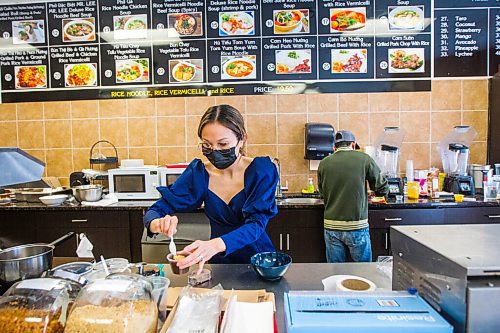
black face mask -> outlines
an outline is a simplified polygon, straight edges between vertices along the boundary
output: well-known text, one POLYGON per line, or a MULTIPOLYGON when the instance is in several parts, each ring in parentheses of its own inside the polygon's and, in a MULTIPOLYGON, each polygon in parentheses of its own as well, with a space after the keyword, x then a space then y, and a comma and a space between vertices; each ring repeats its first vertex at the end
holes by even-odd
POLYGON ((213 150, 209 153, 203 153, 214 166, 218 169, 225 169, 232 165, 236 161, 237 157, 236 152, 236 146, 229 149, 219 150, 213 150))

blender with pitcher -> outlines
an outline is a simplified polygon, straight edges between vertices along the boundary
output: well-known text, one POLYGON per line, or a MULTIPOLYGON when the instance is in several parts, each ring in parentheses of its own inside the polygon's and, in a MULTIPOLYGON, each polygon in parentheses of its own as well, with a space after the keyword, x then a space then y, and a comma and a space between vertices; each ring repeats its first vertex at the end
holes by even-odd
POLYGON ((402 180, 399 176, 400 147, 404 138, 404 131, 397 127, 385 127, 383 131, 375 141, 374 145, 377 149, 375 159, 381 170, 381 174, 388 180, 389 190, 389 197, 392 197, 403 194, 403 184, 402 180))
POLYGON ((469 195, 475 195, 474 179, 468 173, 469 146, 477 135, 477 131, 471 126, 455 126, 453 130, 448 133, 443 140, 439 143, 437 148, 441 156, 443 169, 446 174, 443 186, 443 191, 460 194, 469 195))

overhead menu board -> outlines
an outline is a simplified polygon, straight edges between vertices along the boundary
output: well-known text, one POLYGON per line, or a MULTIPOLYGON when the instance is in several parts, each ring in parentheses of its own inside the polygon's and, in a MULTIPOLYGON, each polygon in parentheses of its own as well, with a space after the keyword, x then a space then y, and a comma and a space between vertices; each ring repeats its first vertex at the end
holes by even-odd
POLYGON ((19 2, 0 5, 0 73, 2 102, 116 98, 334 92, 415 91, 429 90, 432 78, 486 77, 497 73, 500 62, 500 4, 494 0, 252 0, 70 0, 42 2, 19 2))

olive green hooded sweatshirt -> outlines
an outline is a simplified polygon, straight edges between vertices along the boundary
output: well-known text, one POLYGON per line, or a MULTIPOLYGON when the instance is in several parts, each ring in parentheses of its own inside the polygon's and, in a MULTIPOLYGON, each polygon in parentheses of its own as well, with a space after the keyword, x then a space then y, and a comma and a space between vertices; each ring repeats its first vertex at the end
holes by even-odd
POLYGON ((345 148, 338 148, 335 153, 325 158, 320 162, 318 170, 318 188, 321 195, 323 196, 325 205, 324 220, 324 225, 325 229, 346 231, 359 229, 368 227, 368 208, 367 183, 377 196, 386 196, 388 193, 388 184, 386 179, 381 176, 379 168, 374 160, 368 155, 362 152, 345 148))

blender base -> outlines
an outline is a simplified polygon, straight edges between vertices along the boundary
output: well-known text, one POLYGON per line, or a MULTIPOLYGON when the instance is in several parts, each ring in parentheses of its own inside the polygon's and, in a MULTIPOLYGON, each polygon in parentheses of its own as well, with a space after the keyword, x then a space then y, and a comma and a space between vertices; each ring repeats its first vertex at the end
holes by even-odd
POLYGON ((443 186, 443 190, 447 192, 451 192, 457 194, 471 195, 475 195, 475 189, 474 182, 472 176, 456 175, 446 176, 443 186))
POLYGON ((388 197, 394 197, 397 195, 402 195, 404 194, 403 183, 401 178, 387 178, 389 188, 389 192, 388 197))

